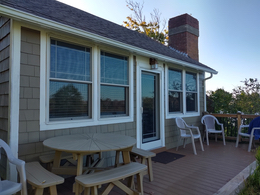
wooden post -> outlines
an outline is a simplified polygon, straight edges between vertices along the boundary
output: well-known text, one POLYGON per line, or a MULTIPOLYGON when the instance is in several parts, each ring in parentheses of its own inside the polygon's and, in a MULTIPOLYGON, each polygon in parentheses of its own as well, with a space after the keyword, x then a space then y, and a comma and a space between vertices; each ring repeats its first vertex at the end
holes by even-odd
MULTIPOLYGON (((238 127, 237 132, 238 133, 241 123, 241 111, 238 111, 237 114, 237 129, 238 127)), ((239 136, 239 140, 242 141, 241 138, 241 136, 239 136)))

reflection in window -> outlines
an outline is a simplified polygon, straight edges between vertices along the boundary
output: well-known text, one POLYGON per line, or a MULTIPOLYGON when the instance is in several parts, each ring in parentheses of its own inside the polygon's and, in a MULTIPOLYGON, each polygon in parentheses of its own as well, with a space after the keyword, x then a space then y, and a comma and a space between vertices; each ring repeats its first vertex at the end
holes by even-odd
POLYGON ((88 116, 88 86, 87 84, 77 83, 59 82, 55 81, 51 81, 50 84, 50 107, 49 111, 50 115, 50 119, 57 118, 79 117, 84 117, 88 116))
POLYGON ((74 45, 67 43, 55 40, 51 40, 50 61, 50 71, 49 94, 49 120, 66 119, 72 120, 70 119, 81 117, 89 117, 89 93, 91 86, 90 61, 90 49, 85 47, 74 45))
POLYGON ((178 70, 173 70, 169 69, 168 74, 168 91, 169 107, 169 111, 170 113, 177 112, 182 112, 183 105, 182 102, 182 96, 183 92, 182 85, 182 72, 178 70))
POLYGON ((197 77, 195 73, 188 73, 187 71, 186 76, 186 108, 187 112, 192 111, 194 111, 193 112, 198 110, 197 105, 197 77))
POLYGON ((182 112, 182 94, 181 92, 177 92, 169 91, 169 112, 182 112))
POLYGON ((119 87, 102 85, 101 88, 101 103, 100 101, 101 107, 101 115, 122 115, 126 114, 126 91, 125 87, 119 87))
POLYGON ((128 74, 129 76, 128 63, 128 58, 123 56, 116 55, 105 52, 101 52, 101 62, 100 66, 101 66, 100 72, 101 78, 101 84, 100 91, 101 95, 100 104, 100 112, 101 116, 109 116, 128 115, 128 108, 129 104, 128 99, 129 83, 128 74))

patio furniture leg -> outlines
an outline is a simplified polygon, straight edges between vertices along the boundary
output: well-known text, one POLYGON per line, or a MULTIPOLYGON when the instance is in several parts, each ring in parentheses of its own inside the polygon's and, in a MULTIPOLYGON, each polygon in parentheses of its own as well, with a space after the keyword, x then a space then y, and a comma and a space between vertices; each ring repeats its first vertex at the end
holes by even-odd
POLYGON ((217 142, 217 134, 215 132, 215 142, 217 142))
POLYGON ((191 138, 193 149, 194 154, 197 155, 196 150, 195 141, 194 143, 194 138, 192 136, 191 138))
POLYGON ((35 195, 43 195, 44 188, 37 188, 35 191, 35 195))
POLYGON ((119 165, 120 151, 116 151, 115 162, 115 167, 118 167, 119 165))
POLYGON ((225 134, 223 130, 222 132, 223 140, 223 144, 226 145, 225 140, 225 134))
POLYGON ((252 151, 251 150, 252 143, 253 139, 253 136, 250 136, 250 139, 248 148, 248 152, 252 151))
POLYGON ((51 186, 49 187, 50 191, 50 195, 57 195, 57 191, 56 184, 55 186, 51 186))
POLYGON ((90 195, 90 188, 86 187, 84 190, 84 195, 90 195))
POLYGON ((201 137, 199 138, 202 151, 204 151, 204 149, 201 137))
POLYGON ((185 148, 186 144, 186 138, 184 138, 183 144, 183 148, 185 148))
POLYGON ((236 146, 234 147, 238 147, 239 139, 240 135, 238 133, 237 135, 236 142, 236 146))
POLYGON ((97 188, 97 186, 93 186, 91 189, 91 195, 98 195, 97 188))
POLYGON ((143 194, 143 175, 144 174, 140 173, 138 174, 137 175, 137 188, 138 192, 142 192, 140 193, 143 194))
POLYGON ((153 176, 152 163, 151 158, 150 156, 147 160, 148 172, 150 182, 153 181, 153 176))
POLYGON ((176 151, 178 151, 178 149, 181 139, 181 137, 178 138, 178 139, 176 151))
POLYGON ((206 130, 206 135, 207 145, 209 145, 209 143, 208 132, 206 130))

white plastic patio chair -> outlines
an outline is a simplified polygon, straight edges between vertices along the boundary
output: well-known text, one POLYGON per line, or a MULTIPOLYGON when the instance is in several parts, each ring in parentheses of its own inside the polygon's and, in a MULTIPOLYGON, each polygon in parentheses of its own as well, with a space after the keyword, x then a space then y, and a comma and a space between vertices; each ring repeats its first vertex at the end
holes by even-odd
MULTIPOLYGON (((223 144, 226 145, 225 140, 224 128, 222 123, 219 123, 218 119, 215 116, 211 115, 204 115, 201 119, 201 123, 205 125, 205 132, 207 143, 207 145, 209 145, 209 141, 208 134, 210 133, 214 133, 215 135, 215 141, 217 141, 217 135, 218 133, 222 133, 223 139, 223 144), (221 128, 221 130, 216 130, 215 127, 215 122, 218 126, 219 124, 221 128)), ((204 141, 204 136, 203 139, 204 141)))
MULTIPOLYGON (((2 148, 5 150, 7 157, 8 161, 13 164, 16 165, 20 178, 20 183, 15 182, 7 180, 1 180, 1 177, 0 180, 0 194, 3 195, 9 195, 14 194, 19 191, 21 191, 21 195, 27 195, 26 177, 25 166, 25 162, 21 160, 14 157, 9 146, 1 139, 0 140, 0 148, 2 148)), ((1 156, 1 151, 0 153, 0 158, 1 156)))
POLYGON ((194 126, 188 126, 182 118, 178 117, 176 117, 175 120, 176 120, 176 124, 180 131, 180 136, 178 141, 178 145, 176 149, 177 152, 181 139, 185 139, 183 141, 183 146, 185 149, 186 142, 185 144, 185 140, 188 138, 191 138, 191 140, 193 148, 194 154, 197 155, 194 139, 199 139, 200 141, 202 151, 204 151, 204 147, 203 146, 200 132, 198 127, 194 126), (194 131, 195 133, 192 132, 192 129, 194 129, 197 131, 194 131))
MULTIPOLYGON (((253 141, 254 135, 255 130, 260 130, 260 127, 253 127, 250 134, 248 133, 246 133, 242 132, 242 129, 245 128, 249 128, 249 125, 240 125, 240 127, 238 131, 236 142, 236 147, 238 147, 239 139, 240 136, 247 137, 249 138, 249 141, 248 152, 252 151, 251 150, 252 145, 253 141)), ((257 119, 255 119, 252 121, 250 122, 253 123, 254 121, 255 120, 260 120, 256 118, 257 119)))

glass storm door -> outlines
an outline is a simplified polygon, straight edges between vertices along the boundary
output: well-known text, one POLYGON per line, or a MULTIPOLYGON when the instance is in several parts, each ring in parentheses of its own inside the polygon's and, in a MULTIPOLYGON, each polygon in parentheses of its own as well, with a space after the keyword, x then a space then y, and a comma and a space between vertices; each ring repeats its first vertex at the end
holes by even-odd
POLYGON ((142 93, 142 143, 145 143, 153 141, 160 139, 159 130, 159 115, 160 117, 159 110, 159 78, 158 74, 151 73, 145 72, 143 70, 141 78, 142 84, 141 89, 142 93))

